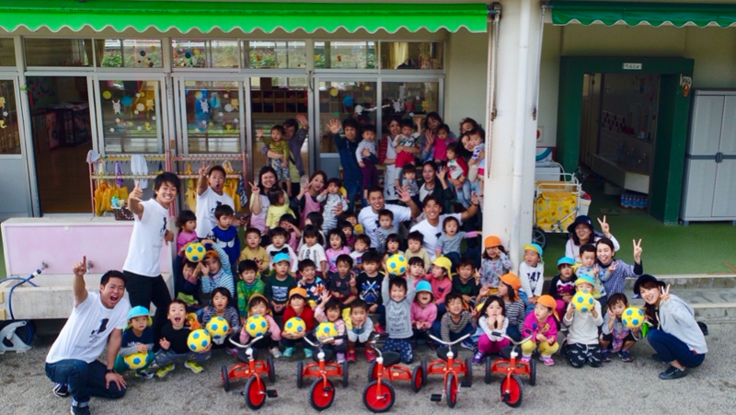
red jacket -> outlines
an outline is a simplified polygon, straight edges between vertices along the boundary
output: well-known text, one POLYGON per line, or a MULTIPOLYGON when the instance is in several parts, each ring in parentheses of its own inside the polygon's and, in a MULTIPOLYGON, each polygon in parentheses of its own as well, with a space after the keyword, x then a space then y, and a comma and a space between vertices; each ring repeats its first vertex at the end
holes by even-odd
POLYGON ((302 311, 301 315, 297 315, 292 307, 290 305, 284 310, 283 319, 284 324, 293 317, 300 317, 305 323, 307 332, 314 330, 314 312, 309 306, 305 306, 302 311))

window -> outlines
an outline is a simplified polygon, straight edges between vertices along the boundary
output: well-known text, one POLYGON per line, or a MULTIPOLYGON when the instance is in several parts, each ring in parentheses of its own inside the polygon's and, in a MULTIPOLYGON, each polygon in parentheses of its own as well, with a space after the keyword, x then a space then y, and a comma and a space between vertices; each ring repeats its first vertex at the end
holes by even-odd
POLYGON ((373 41, 340 41, 336 42, 322 41, 314 42, 314 50, 315 68, 322 69, 376 69, 376 62, 377 44, 373 41))
POLYGON ((161 50, 161 40, 129 39, 96 39, 95 44, 97 63, 97 67, 126 68, 161 68, 163 64, 161 50))
POLYGON ((439 70, 443 69, 443 42, 381 42, 381 69, 409 69, 432 70, 439 70))
POLYGON ((14 44, 14 40, 11 38, 0 38, 0 66, 15 66, 16 64, 14 44))
POLYGON ((200 81, 186 80, 185 85, 186 126, 187 132, 189 153, 235 153, 241 151, 240 140, 240 131, 243 124, 240 114, 240 106, 244 104, 240 96, 240 82, 234 81, 200 81))
POLYGON ((162 150, 159 129, 158 90, 160 84, 156 81, 126 81, 104 80, 99 83, 100 90, 102 114, 101 114, 104 139, 104 153, 157 153, 162 150))
MULTIPOLYGON (((347 81, 320 81, 318 85, 319 111, 319 131, 323 134, 320 140, 319 152, 324 153, 335 153, 337 150, 330 134, 324 134, 328 129, 327 124, 329 120, 335 118, 341 121, 347 118, 355 118, 360 125, 367 124, 376 125, 378 108, 376 107, 377 93, 377 82, 347 81)), ((380 138, 380 128, 378 132, 380 138)))
POLYGON ((31 67, 36 66, 69 67, 86 67, 91 66, 93 61, 92 50, 92 41, 89 39, 49 39, 27 38, 24 39, 25 45, 26 64, 31 67))
POLYGON ((433 111, 439 111, 438 97, 439 99, 439 82, 383 82, 382 87, 383 107, 389 109, 389 111, 384 111, 384 121, 388 120, 387 116, 399 115, 403 117, 409 117, 414 115, 421 116, 433 111))
POLYGON ((17 118, 17 111, 15 97, 14 82, 11 80, 0 80, 0 154, 20 154, 20 139, 17 118))
POLYGON ((306 47, 305 42, 301 41, 244 41, 244 48, 245 52, 244 59, 244 67, 256 69, 291 69, 306 68, 306 47))
POLYGON ((174 39, 172 42, 172 63, 175 68, 239 68, 238 62, 240 54, 238 43, 236 40, 206 40, 184 39, 174 39))

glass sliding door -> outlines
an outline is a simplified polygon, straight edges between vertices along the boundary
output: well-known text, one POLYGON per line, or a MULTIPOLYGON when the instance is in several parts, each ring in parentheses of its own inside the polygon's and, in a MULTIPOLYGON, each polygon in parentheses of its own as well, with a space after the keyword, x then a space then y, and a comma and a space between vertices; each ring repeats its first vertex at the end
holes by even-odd
POLYGON ((216 80, 180 79, 179 84, 181 113, 182 117, 181 129, 183 134, 185 152, 189 154, 204 154, 241 153, 243 149, 243 117, 242 82, 235 80, 216 80))

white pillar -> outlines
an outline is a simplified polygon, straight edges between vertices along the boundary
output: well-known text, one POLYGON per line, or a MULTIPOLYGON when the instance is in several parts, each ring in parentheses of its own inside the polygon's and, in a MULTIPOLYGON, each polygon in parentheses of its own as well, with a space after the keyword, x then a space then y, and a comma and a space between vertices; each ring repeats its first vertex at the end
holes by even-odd
MULTIPOLYGON (((522 247, 531 240, 533 204, 536 137, 537 123, 533 116, 536 97, 535 85, 538 74, 538 56, 541 10, 539 3, 531 0, 509 0, 501 2, 500 27, 496 57, 495 107, 497 114, 487 138, 487 148, 491 148, 490 163, 486 168, 484 191, 483 235, 497 235, 508 249, 516 271, 522 257, 522 247)), ((493 35, 493 26, 490 25, 489 38, 493 35)), ((490 116, 485 125, 491 125, 490 116)))

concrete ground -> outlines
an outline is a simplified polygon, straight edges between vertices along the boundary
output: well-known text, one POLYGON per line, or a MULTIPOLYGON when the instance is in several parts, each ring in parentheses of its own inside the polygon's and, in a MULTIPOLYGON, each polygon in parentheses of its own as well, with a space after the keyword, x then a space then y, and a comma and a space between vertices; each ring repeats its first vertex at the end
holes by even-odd
MULTIPOLYGON (((574 369, 557 356, 555 367, 538 366, 537 386, 526 385, 521 409, 509 408, 499 401, 499 376, 489 385, 484 384, 482 366, 474 366, 474 386, 461 389, 455 413, 447 407, 444 401, 439 405, 430 401, 430 394, 442 392, 440 377, 430 377, 428 385, 417 394, 412 393, 408 382, 394 384, 397 394, 393 413, 425 413, 509 414, 519 410, 527 413, 566 414, 593 411, 597 413, 688 414, 733 414, 736 407, 736 358, 732 346, 736 341, 736 324, 711 324, 708 339, 709 352, 703 365, 681 380, 661 382, 656 375, 666 367, 650 359, 652 350, 645 341, 633 347, 634 363, 624 363, 617 359, 599 369, 588 368, 574 369)), ((109 401, 93 398, 91 408, 95 414, 188 414, 249 413, 241 395, 226 394, 221 387, 220 368, 223 364, 232 365, 235 359, 218 351, 206 365, 203 373, 195 375, 180 365, 164 379, 147 380, 130 378, 128 394, 120 401, 109 401)), ((33 350, 25 354, 10 353, 0 356, 0 401, 5 414, 47 414, 68 412, 69 400, 56 397, 51 392, 51 383, 44 374, 44 360, 53 339, 46 337, 39 340, 33 350)), ((268 400, 259 412, 265 414, 317 413, 308 404, 308 386, 300 390, 295 387, 296 360, 282 359, 276 361, 277 378, 274 388, 278 390, 279 398, 268 400)), ((338 386, 334 405, 325 413, 371 413, 362 405, 362 391, 366 384, 367 366, 359 352, 359 363, 350 366, 350 386, 346 389, 338 386)), ((431 360, 432 354, 427 351, 419 354, 431 360)), ((244 382, 237 380, 233 388, 243 387, 244 382)), ((469 355, 467 351, 461 351, 461 358, 469 355)), ((301 358, 301 351, 294 354, 301 358)))

